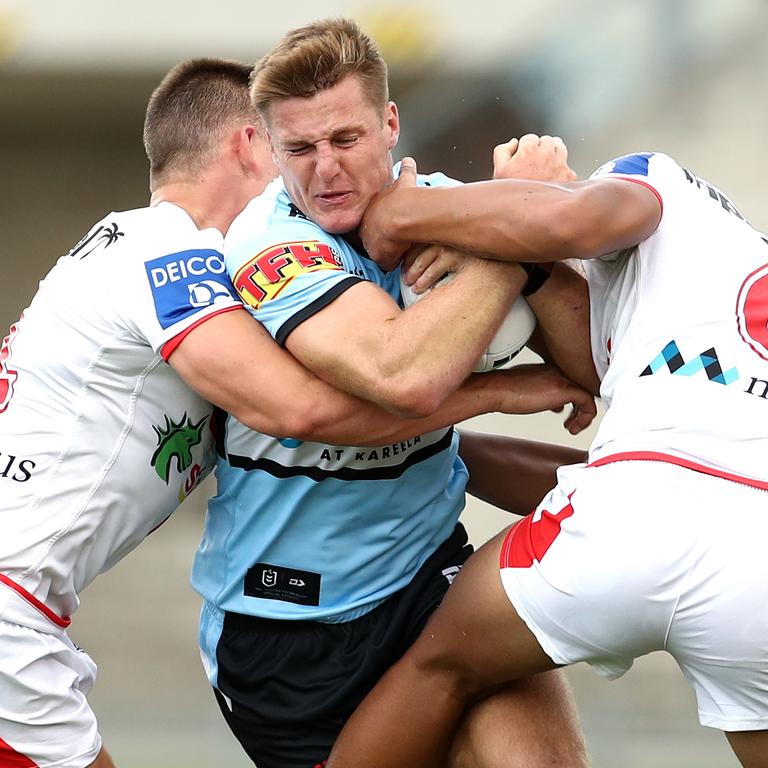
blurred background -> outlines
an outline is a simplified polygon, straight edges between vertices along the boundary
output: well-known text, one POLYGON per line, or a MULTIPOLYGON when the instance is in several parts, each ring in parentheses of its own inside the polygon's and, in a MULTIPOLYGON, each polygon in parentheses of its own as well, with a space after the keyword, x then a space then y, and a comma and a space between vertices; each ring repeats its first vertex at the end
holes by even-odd
MULTIPOLYGON (((391 65, 391 92, 400 107, 403 129, 398 153, 415 155, 422 171, 442 170, 467 182, 491 175, 491 147, 511 136, 531 132, 561 135, 569 147, 572 168, 585 176, 607 159, 635 150, 662 150, 725 190, 758 229, 768 230, 768 215, 762 190, 767 159, 768 107, 763 86, 768 75, 768 3, 763 0, 523 0, 360 2, 295 0, 275 6, 245 0, 130 2, 0 0, 0 229, 0 329, 8 328, 28 303, 41 276, 107 211, 144 206, 148 198, 147 165, 140 140, 144 111, 151 90, 170 66, 186 57, 208 55, 255 61, 286 31, 325 15, 351 15, 378 41, 391 65)), ((120 768, 249 766, 221 719, 202 673, 196 646, 197 597, 187 585, 188 570, 201 528, 207 485, 143 546, 86 591, 70 635, 99 662, 100 674, 92 698, 106 740, 120 768)), ((721 734, 698 726, 694 699, 670 659, 658 654, 640 660, 622 680, 608 684, 583 667, 569 669, 596 768, 707 768, 737 766, 721 734)), ((481 417, 471 427, 587 446, 591 435, 569 438, 556 414, 529 417, 481 417)), ((505 514, 470 499, 464 520, 478 544, 510 521, 505 514)))

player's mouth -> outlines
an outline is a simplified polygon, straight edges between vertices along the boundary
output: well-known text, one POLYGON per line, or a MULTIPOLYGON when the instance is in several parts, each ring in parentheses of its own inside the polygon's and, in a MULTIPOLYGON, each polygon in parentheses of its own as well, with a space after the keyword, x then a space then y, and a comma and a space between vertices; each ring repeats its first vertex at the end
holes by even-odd
POLYGON ((351 190, 346 190, 342 191, 332 191, 319 193, 315 197, 318 202, 324 207, 339 207, 349 202, 353 194, 351 190))

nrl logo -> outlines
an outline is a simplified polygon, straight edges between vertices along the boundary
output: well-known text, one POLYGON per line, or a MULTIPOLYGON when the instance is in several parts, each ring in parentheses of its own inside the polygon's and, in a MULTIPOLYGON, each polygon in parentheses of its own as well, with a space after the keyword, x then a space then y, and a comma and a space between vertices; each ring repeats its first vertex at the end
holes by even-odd
POLYGON ((166 414, 164 427, 152 426, 158 438, 158 446, 151 459, 151 465, 155 470, 157 475, 168 485, 172 463, 175 459, 177 472, 184 473, 193 463, 192 448, 201 442, 202 426, 208 416, 205 416, 194 425, 185 412, 179 423, 171 421, 166 414))

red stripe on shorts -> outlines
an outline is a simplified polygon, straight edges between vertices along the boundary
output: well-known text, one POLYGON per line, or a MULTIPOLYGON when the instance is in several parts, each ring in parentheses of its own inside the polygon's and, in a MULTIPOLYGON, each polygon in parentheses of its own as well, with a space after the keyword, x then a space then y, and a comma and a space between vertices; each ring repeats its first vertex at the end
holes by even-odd
POLYGON ((500 568, 517 567, 531 567, 534 561, 541 561, 551 545, 560 533, 562 521, 571 516, 574 511, 570 500, 573 493, 568 497, 569 503, 556 514, 543 509, 540 517, 534 521, 534 512, 512 526, 505 539, 500 552, 500 568))
POLYGON ((0 765, 3 768, 38 768, 37 764, 25 756, 17 752, 0 737, 0 765))

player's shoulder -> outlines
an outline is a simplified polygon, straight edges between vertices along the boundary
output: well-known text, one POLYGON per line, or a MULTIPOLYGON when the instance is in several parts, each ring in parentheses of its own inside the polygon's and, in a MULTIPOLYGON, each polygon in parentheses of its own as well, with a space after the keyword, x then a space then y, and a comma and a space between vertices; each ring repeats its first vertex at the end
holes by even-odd
POLYGON ((603 164, 594 171, 590 178, 594 179, 608 177, 633 177, 648 180, 685 180, 685 171, 674 158, 665 153, 652 151, 643 151, 624 155, 613 159, 603 164))
POLYGON ((224 243, 224 250, 228 265, 235 268, 244 255, 250 256, 273 246, 289 243, 319 242, 332 247, 338 247, 338 239, 324 230, 304 215, 291 201, 280 179, 276 179, 257 197, 252 199, 235 219, 227 232, 224 243))

